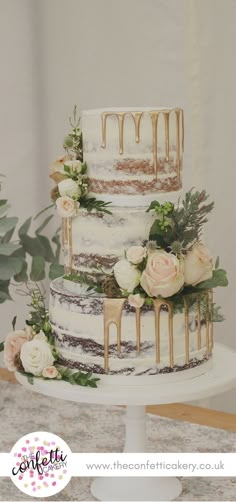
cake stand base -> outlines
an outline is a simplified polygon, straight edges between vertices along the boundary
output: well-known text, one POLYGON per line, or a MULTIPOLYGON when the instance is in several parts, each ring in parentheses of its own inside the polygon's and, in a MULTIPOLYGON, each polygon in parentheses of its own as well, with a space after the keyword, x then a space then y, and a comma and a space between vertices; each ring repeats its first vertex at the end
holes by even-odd
POLYGON ((179 480, 175 478, 147 477, 109 477, 105 478, 96 478, 91 485, 91 494, 97 499, 101 501, 171 501, 177 498, 180 494, 182 490, 182 486, 179 480))

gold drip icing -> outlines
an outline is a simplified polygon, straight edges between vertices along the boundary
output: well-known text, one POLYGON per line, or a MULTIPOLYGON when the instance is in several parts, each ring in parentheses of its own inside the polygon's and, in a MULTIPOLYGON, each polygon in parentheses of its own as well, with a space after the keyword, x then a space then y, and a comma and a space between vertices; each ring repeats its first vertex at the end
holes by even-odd
POLYGON ((205 294, 206 308, 206 314, 205 318, 206 324, 206 354, 207 358, 209 356, 210 348, 209 330, 210 326, 209 315, 210 315, 209 308, 209 294, 208 290, 205 294))
POLYGON ((140 308, 136 308, 135 310, 136 322, 136 348, 137 354, 140 354, 141 340, 141 310, 140 308))
POLYGON ((211 311, 210 318, 210 352, 212 352, 214 345, 214 340, 213 319, 213 309, 214 301, 213 294, 213 290, 211 290, 209 291, 210 307, 211 311))
MULTIPOLYGON (((170 110, 163 110, 155 111, 155 110, 148 112, 151 118, 152 124, 153 159, 154 171, 155 178, 157 178, 158 164, 158 119, 160 114, 163 114, 165 127, 165 161, 169 163, 170 143, 169 145, 170 137, 170 114, 175 111, 176 119, 176 143, 175 147, 176 151, 176 159, 178 184, 180 184, 181 150, 184 151, 184 117, 183 110, 179 108, 175 108, 170 110), (181 129, 182 142, 180 146, 180 125, 181 129)), ((116 116, 118 120, 119 138, 119 153, 123 155, 124 147, 124 120, 126 115, 131 115, 133 119, 135 127, 135 140, 138 144, 140 141, 140 123, 144 112, 130 112, 103 112, 101 116, 102 118, 102 148, 106 148, 106 138, 107 118, 110 116, 116 116)))
POLYGON ((65 263, 65 273, 70 274, 72 271, 72 261, 73 257, 72 242, 72 218, 62 218, 62 246, 64 251, 66 250, 68 255, 67 262, 67 266, 65 263))
POLYGON ((158 124, 159 112, 151 112, 152 127, 153 139, 153 156, 154 172, 156 178, 157 176, 158 156, 158 136, 157 138, 158 124))
POLYGON ((154 298, 153 303, 155 315, 155 329, 156 349, 156 362, 159 363, 160 363, 160 312, 161 306, 163 303, 161 300, 155 299, 154 298))
POLYGON ((169 125, 170 111, 165 111, 167 112, 163 112, 164 116, 165 126, 165 159, 168 163, 169 159, 169 125))
POLYGON ((173 368, 174 364, 174 352, 173 329, 173 311, 171 303, 161 300, 157 299, 153 299, 154 310, 155 314, 155 327, 156 349, 156 362, 160 364, 160 315, 161 307, 162 305, 167 306, 168 310, 168 321, 169 341, 169 349, 170 367, 173 368))
POLYGON ((201 348, 201 306, 199 296, 197 299, 197 328, 198 332, 197 336, 198 342, 198 350, 202 349, 201 348))
POLYGON ((104 369, 107 374, 109 367, 109 339, 110 325, 115 323, 117 330, 117 350, 120 354, 121 348, 121 323, 122 309, 125 302, 124 298, 119 299, 115 299, 105 298, 104 301, 104 369))
POLYGON ((178 109, 175 110, 176 118, 176 158, 177 170, 177 174, 178 182, 180 182, 180 110, 178 109))
POLYGON ((73 273, 72 272, 72 261, 73 257, 72 244, 72 218, 68 218, 68 241, 69 245, 68 249, 69 257, 68 256, 69 264, 69 274, 73 273))
POLYGON ((185 324, 185 351, 186 363, 188 366, 190 358, 189 349, 189 309, 187 300, 184 297, 184 306, 185 324))

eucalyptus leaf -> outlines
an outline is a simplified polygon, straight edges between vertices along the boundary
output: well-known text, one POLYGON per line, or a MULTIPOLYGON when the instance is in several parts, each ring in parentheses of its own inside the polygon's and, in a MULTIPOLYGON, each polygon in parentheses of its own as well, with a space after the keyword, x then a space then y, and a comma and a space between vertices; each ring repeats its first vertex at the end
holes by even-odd
POLYGON ((33 281, 37 282, 43 280, 45 277, 45 261, 43 257, 41 256, 34 256, 32 259, 32 266, 30 275, 30 279, 33 281))
POLYGON ((45 259, 48 262, 52 263, 56 262, 56 258, 54 254, 49 240, 47 237, 42 235, 38 235, 38 241, 39 241, 42 248, 43 249, 42 255, 45 259))
POLYGON ((40 234, 42 231, 47 225, 53 217, 53 213, 52 215, 48 216, 43 222, 40 226, 35 232, 37 233, 35 234, 40 234))
POLYGON ((22 269, 24 261, 22 258, 19 258, 10 256, 8 257, 4 255, 0 255, 0 279, 3 280, 7 280, 16 275, 17 274, 19 274, 22 269))
POLYGON ((11 255, 17 250, 21 248, 20 244, 8 243, 0 243, 0 254, 2 254, 6 256, 10 256, 11 255))
POLYGON ((52 237, 52 241, 56 246, 55 256, 56 262, 58 262, 60 257, 61 246, 61 242, 60 235, 56 232, 54 236, 52 237))
POLYGON ((33 238, 25 234, 21 235, 21 241, 24 251, 30 255, 31 256, 44 256, 45 254, 44 246, 43 245, 40 241, 38 237, 33 238))
POLYGON ((49 277, 52 281, 53 280, 64 275, 64 266, 56 263, 52 263, 50 266, 49 271, 49 277))
POLYGON ((0 342, 0 352, 4 351, 4 342, 0 342))
POLYGON ((14 228, 15 228, 16 225, 18 221, 18 218, 16 217, 2 217, 4 218, 0 218, 0 235, 4 235, 7 232, 14 228))
POLYGON ((217 256, 215 264, 215 269, 218 269, 219 267, 219 256, 217 256))
POLYGON ((1 241, 1 243, 8 243, 11 239, 14 233, 15 229, 15 227, 12 228, 12 229, 7 232, 6 233, 2 238, 1 241))
POLYGON ((35 220, 45 212, 50 209, 54 207, 54 204, 51 204, 45 208, 35 215, 37 216, 34 217, 34 221, 35 220))
POLYGON ((4 201, 0 201, 0 217, 1 216, 6 213, 7 210, 11 207, 10 204, 7 203, 7 200, 4 200, 4 201), (1 204, 1 202, 3 202, 3 204, 1 204))
POLYGON ((21 237, 28 233, 28 231, 30 227, 32 218, 31 217, 27 219, 19 229, 18 233, 19 235, 19 237, 21 237))
POLYGON ((19 274, 17 274, 14 276, 14 280, 19 283, 26 282, 28 281, 28 275, 27 273, 28 265, 26 261, 27 260, 23 260, 23 265, 21 270, 19 274))

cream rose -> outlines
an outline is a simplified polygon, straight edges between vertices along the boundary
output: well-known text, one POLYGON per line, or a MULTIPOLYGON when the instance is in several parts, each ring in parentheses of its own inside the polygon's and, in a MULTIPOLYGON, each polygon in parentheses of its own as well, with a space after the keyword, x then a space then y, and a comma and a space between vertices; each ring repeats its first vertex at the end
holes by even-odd
POLYGON ((149 255, 146 267, 142 274, 140 282, 141 285, 147 294, 152 297, 160 296, 164 298, 172 296, 180 290, 184 283, 183 260, 179 260, 175 255, 166 252, 162 250, 156 250, 149 255))
POLYGON ((63 180, 58 184, 58 189, 61 196, 67 196, 77 198, 80 192, 79 187, 76 181, 75 181, 70 178, 63 180))
POLYGON ((64 197, 60 197, 56 200, 56 204, 57 210, 59 215, 64 218, 68 217, 72 217, 75 216, 80 205, 78 201, 74 201, 74 200, 67 196, 62 196, 64 197))
POLYGON ((47 342, 43 340, 33 339, 33 340, 26 342, 22 347, 20 356, 22 364, 25 370, 26 371, 36 376, 40 376, 45 368, 53 365, 54 359, 52 353, 51 348, 47 342))
POLYGON ((122 259, 115 264, 114 269, 114 274, 117 282, 121 289, 122 289, 128 292, 132 292, 139 283, 141 275, 141 272, 127 260, 126 259, 122 259))
POLYGON ((58 158, 51 164, 50 169, 51 175, 52 175, 57 172, 58 172, 64 175, 65 173, 64 168, 64 164, 65 164, 72 159, 71 158, 69 155, 65 155, 58 158))
POLYGON ((24 330, 17 330, 9 333, 6 337, 4 344, 4 362, 6 366, 9 371, 14 371, 18 369, 19 363, 17 365, 17 356, 20 354, 23 344, 27 342, 29 339, 27 332, 24 330))
POLYGON ((130 296, 129 294, 128 301, 129 305, 135 308, 141 308, 144 303, 145 299, 139 294, 131 294, 130 296))
POLYGON ((80 173, 82 168, 82 164, 81 161, 77 160, 69 160, 67 161, 63 164, 71 169, 69 170, 72 170, 76 172, 78 174, 80 173))
POLYGON ((185 283, 193 286, 199 283, 212 278, 212 274, 213 264, 211 255, 209 251, 206 246, 201 243, 196 243, 192 249, 188 251, 186 255, 184 260, 185 278, 185 283))
POLYGON ((127 250, 126 255, 128 261, 136 265, 137 264, 141 263, 146 256, 147 252, 146 248, 145 248, 141 246, 132 246, 127 250))
POLYGON ((49 366, 45 368, 44 367, 42 374, 43 377, 46 378, 53 379, 57 377, 59 373, 58 372, 57 368, 56 368, 53 366, 49 366))

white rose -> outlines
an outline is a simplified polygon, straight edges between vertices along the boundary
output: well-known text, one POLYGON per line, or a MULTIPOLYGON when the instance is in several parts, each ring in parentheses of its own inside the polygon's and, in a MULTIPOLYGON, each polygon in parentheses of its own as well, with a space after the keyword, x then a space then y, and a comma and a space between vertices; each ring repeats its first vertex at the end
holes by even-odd
POLYGON ((209 251, 206 246, 201 243, 196 243, 190 251, 188 251, 185 257, 184 262, 184 267, 185 283, 191 285, 195 286, 199 283, 212 278, 212 271, 213 267, 212 258, 209 251))
POLYGON ((125 290, 129 292, 132 292, 139 283, 141 275, 141 272, 127 260, 126 259, 122 259, 115 264, 114 269, 114 274, 117 282, 121 289, 125 290))
POLYGON ((47 339, 44 333, 42 332, 44 331, 41 331, 35 335, 34 338, 34 339, 39 340, 41 340, 46 341, 47 339))
POLYGON ((44 369, 42 373, 42 376, 45 378, 53 379, 57 377, 59 373, 58 372, 57 368, 56 368, 53 366, 48 366, 45 368, 44 369))
POLYGON ((74 201, 74 200, 67 196, 62 196, 64 197, 59 197, 56 201, 56 205, 58 213, 62 218, 71 217, 75 216, 80 205, 78 201, 74 201))
POLYGON ((130 296, 129 294, 128 301, 129 305, 135 308, 141 308, 144 303, 145 299, 139 294, 131 294, 130 296))
POLYGON ((67 196, 77 198, 80 192, 79 187, 76 181, 75 181, 70 178, 63 180, 58 184, 58 189, 61 196, 67 196))
POLYGON ((81 173, 82 165, 81 161, 77 160, 69 160, 65 162, 64 165, 70 168, 70 170, 76 171, 77 174, 81 173))
POLYGON ((36 376, 42 375, 44 368, 53 365, 54 359, 52 353, 51 348, 48 343, 42 340, 33 339, 33 340, 25 342, 21 349, 20 358, 25 371, 31 373, 36 376))
POLYGON ((131 246, 126 253, 126 258, 127 256, 128 261, 134 264, 138 264, 141 263, 146 256, 147 252, 146 248, 145 248, 141 246, 131 246))
POLYGON ((149 255, 146 267, 142 274, 140 282, 141 285, 147 294, 151 297, 161 296, 164 298, 171 296, 178 292, 184 284, 184 279, 183 260, 178 258, 174 255, 163 250, 155 250, 149 255))

